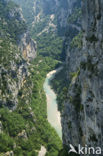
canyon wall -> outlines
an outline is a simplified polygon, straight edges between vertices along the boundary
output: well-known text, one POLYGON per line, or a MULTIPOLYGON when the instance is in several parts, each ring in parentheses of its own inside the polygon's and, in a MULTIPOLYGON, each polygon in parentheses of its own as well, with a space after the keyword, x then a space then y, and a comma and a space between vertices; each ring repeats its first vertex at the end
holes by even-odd
POLYGON ((27 77, 28 79, 29 73, 28 68, 30 64, 30 61, 34 59, 36 56, 36 44, 30 37, 29 33, 28 33, 25 21, 23 17, 21 9, 16 5, 13 3, 9 1, 4 1, 2 0, 0 3, 1 3, 1 7, 0 22, 1 20, 0 29, 1 27, 0 34, 0 60, 1 64, 0 65, 1 66, 0 71, 0 105, 1 107, 5 105, 6 106, 10 109, 14 109, 17 107, 19 94, 20 94, 19 91, 23 86, 26 81, 27 77), (2 8, 5 7, 5 8, 3 11, 2 8))
POLYGON ((80 144, 83 146, 87 145, 90 146, 95 147, 100 146, 102 149, 103 143, 103 124, 102 120, 103 116, 103 107, 102 105, 103 99, 102 95, 103 91, 103 63, 102 59, 103 55, 103 28, 102 30, 103 24, 103 1, 101 0, 83 0, 82 3, 82 36, 81 41, 79 37, 77 41, 81 42, 80 47, 79 47, 74 44, 75 45, 71 47, 71 46, 68 41, 67 58, 66 60, 67 64, 67 76, 69 84, 68 89, 67 98, 64 105, 64 110, 62 114, 63 137, 63 143, 69 147, 69 144, 75 145, 73 146, 76 147, 80 144))

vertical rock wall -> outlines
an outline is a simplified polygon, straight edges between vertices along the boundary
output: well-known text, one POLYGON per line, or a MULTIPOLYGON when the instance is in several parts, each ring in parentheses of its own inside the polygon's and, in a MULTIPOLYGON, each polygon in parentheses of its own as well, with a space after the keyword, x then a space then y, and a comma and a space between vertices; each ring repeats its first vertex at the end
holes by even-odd
POLYGON ((82 17, 83 37, 83 45, 81 49, 76 48, 69 50, 68 55, 67 63, 68 69, 67 74, 68 72, 68 76, 69 86, 67 95, 68 97, 65 102, 65 104, 64 111, 62 115, 63 137, 64 144, 68 146, 69 148, 69 143, 73 144, 76 148, 80 143, 83 146, 87 145, 90 146, 95 147, 100 146, 102 149, 103 143, 103 121, 102 123, 103 115, 103 1, 101 0, 83 0, 82 3, 82 13, 83 19, 82 17))

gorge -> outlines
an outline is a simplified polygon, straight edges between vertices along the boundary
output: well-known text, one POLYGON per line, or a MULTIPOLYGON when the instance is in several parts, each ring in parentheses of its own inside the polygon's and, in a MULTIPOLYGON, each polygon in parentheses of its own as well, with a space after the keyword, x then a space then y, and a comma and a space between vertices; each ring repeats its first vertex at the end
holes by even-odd
MULTIPOLYGON (((44 156, 74 156, 79 154, 71 153, 67 153, 70 149, 70 143, 78 153, 78 145, 92 147, 98 147, 103 148, 103 125, 102 121, 103 111, 102 105, 103 101, 102 99, 103 89, 103 63, 102 59, 103 55, 103 0, 25 0, 0 0, 0 156, 44 156)), ((92 153, 88 155, 93 156, 92 153)))

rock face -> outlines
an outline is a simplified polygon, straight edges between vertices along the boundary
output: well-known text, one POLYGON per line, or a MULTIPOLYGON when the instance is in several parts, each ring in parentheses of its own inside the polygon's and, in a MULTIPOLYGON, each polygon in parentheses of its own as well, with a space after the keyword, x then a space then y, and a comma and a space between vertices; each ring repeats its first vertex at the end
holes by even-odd
POLYGON ((0 53, 1 57, 0 69, 0 106, 6 105, 9 109, 15 109, 18 103, 18 97, 21 96, 19 91, 23 88, 23 87, 26 82, 26 80, 29 75, 28 66, 30 65, 30 61, 32 61, 36 56, 36 44, 31 38, 27 30, 25 21, 23 17, 21 9, 16 5, 10 1, 3 1, 3 0, 0 2, 1 4, 1 8, 3 7, 5 8, 0 16, 1 23, 0 26, 1 30, 0 31, 0 53), (10 29, 8 31, 8 28, 12 28, 10 29))
POLYGON ((36 42, 33 41, 30 37, 28 32, 26 32, 20 36, 20 40, 18 42, 18 46, 20 50, 22 53, 23 58, 28 61, 29 61, 33 60, 36 56, 36 42))
POLYGON ((75 48, 67 50, 68 54, 67 61, 67 66, 68 70, 67 73, 68 77, 69 85, 67 96, 68 96, 67 100, 65 101, 65 105, 62 119, 63 133, 63 143, 69 147, 69 143, 70 143, 76 147, 80 144, 83 146, 87 145, 90 146, 95 147, 99 146, 103 149, 103 123, 102 121, 103 115, 103 63, 102 59, 103 59, 103 24, 103 1, 101 0, 86 0, 88 1, 83 0, 82 5, 82 12, 83 18, 82 22, 83 32, 83 45, 81 49, 75 48))
POLYGON ((7 153, 6 151, 5 156, 14 156, 14 152, 12 151, 8 152, 7 153))
POLYGON ((0 122, 0 133, 4 132, 3 131, 3 126, 1 120, 0 122))
POLYGON ((44 25, 44 27, 43 32, 47 32, 49 29, 53 31, 57 31, 62 35, 64 35, 66 29, 68 25, 68 16, 72 14, 76 7, 77 9, 79 5, 80 7, 80 2, 81 0, 64 0, 66 1, 62 0, 39 0, 41 1, 35 0, 31 0, 31 4, 29 1, 29 0, 26 1, 26 5, 24 7, 25 0, 13 0, 22 7, 24 16, 27 21, 28 25, 30 25, 30 29, 35 29, 35 24, 40 24, 44 25), (29 19, 28 17, 27 10, 29 13, 29 19), (45 22, 42 24, 43 20, 45 22))
POLYGON ((23 139, 27 140, 25 139, 27 139, 27 135, 25 130, 22 131, 22 132, 18 134, 18 138, 23 139))
MULTIPOLYGON (((73 1, 69 0, 65 0, 64 2, 64 0, 58 1, 60 0, 56 0, 57 5, 56 6, 56 10, 58 11, 59 9, 59 14, 57 11, 58 19, 58 23, 62 30, 63 30, 63 27, 65 29, 68 25, 68 17, 72 15, 70 14, 73 14, 73 12, 75 9, 76 8, 80 7, 81 0, 80 2, 80 0, 76 1, 78 0, 71 0, 73 1)), ((69 25, 70 27, 70 22, 69 25)))

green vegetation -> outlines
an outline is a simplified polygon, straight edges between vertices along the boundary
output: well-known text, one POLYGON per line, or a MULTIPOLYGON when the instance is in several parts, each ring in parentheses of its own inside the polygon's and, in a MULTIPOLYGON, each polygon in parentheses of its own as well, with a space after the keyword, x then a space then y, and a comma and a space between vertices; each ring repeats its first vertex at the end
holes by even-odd
POLYGON ((68 89, 67 85, 68 87, 68 83, 66 79, 66 75, 65 64, 63 68, 59 73, 57 73, 52 81, 51 80, 51 85, 55 91, 57 95, 58 106, 58 110, 62 112, 62 111, 64 107, 63 102, 64 104, 64 100, 66 100, 67 96, 68 89))
MULTIPOLYGON (((31 32, 32 38, 37 41, 37 43, 38 47, 37 45, 38 50, 37 48, 38 55, 45 57, 52 57, 53 59, 62 60, 61 56, 61 52, 63 47, 63 41, 62 37, 59 36, 56 31, 56 27, 53 31, 53 28, 49 26, 50 20, 50 15, 46 15, 46 17, 44 14, 39 16, 42 20, 38 21, 40 22, 35 23, 34 27, 32 27, 31 32), (45 30, 47 31, 44 31, 45 30)), ((51 22, 56 25, 57 25, 57 22, 55 17, 54 20, 51 22)))
POLYGON ((6 152, 11 150, 12 148, 13 150, 13 144, 14 142, 12 138, 8 135, 4 133, 1 133, 0 136, 0 152, 6 152))
MULTIPOLYGON (((32 68, 29 68, 33 70, 32 71, 31 81, 34 85, 32 92, 31 100, 30 105, 34 113, 34 117, 35 123, 34 121, 35 131, 35 135, 33 134, 31 138, 32 139, 33 137, 33 144, 36 144, 36 146, 34 149, 37 147, 40 148, 40 145, 44 145, 46 148, 48 152, 47 153, 48 156, 54 156, 58 155, 58 152, 62 146, 61 147, 61 143, 60 139, 53 128, 50 125, 47 120, 47 112, 46 99, 45 94, 43 90, 43 84, 47 73, 51 70, 57 65, 58 61, 46 57, 45 59, 41 57, 38 57, 33 64, 32 68)), ((24 110, 26 110, 24 104, 23 105, 21 100, 20 107, 22 107, 23 113, 24 115, 24 110)), ((20 113, 22 113, 21 109, 20 111, 19 109, 20 113)), ((33 120, 32 117, 31 120, 33 120)), ((30 84, 30 79, 29 82, 30 84)))
POLYGON ((78 77, 80 73, 80 69, 79 69, 75 72, 70 73, 71 79, 76 78, 78 77))
POLYGON ((4 122, 2 122, 3 124, 3 128, 4 128, 6 133, 8 134, 9 132, 9 135, 13 137, 18 136, 16 135, 22 131, 22 129, 26 128, 25 127, 25 122, 21 116, 15 112, 9 113, 8 109, 4 108, 2 108, 1 110, 0 108, 0 113, 1 115, 0 120, 4 122))
POLYGON ((15 81, 17 81, 16 71, 17 69, 15 71, 11 70, 12 62, 13 60, 17 66, 20 62, 22 58, 20 52, 18 50, 16 45, 12 43, 10 39, 5 39, 5 40, 1 38, 0 39, 0 64, 1 68, 0 83, 1 96, 0 94, 1 99, 3 97, 5 97, 7 99, 7 103, 9 103, 9 107, 11 104, 11 106, 13 105, 12 98, 12 94, 9 89, 8 80, 9 78, 9 85, 11 82, 11 84, 15 81), (7 98, 3 95, 5 95, 9 98, 7 98))
POLYGON ((58 35, 56 25, 57 27, 57 16, 51 14, 53 10, 48 9, 53 7, 50 6, 54 4, 54 0, 52 3, 52 1, 48 3, 47 1, 45 2, 41 0, 37 2, 36 3, 36 7, 33 12, 33 9, 34 1, 31 0, 30 4, 28 0, 26 1, 26 5, 24 7, 25 0, 19 1, 21 0, 16 0, 17 3, 20 4, 23 9, 23 13, 25 18, 26 19, 29 26, 30 33, 32 37, 37 43, 37 51, 39 56, 48 57, 52 57, 53 59, 62 60, 61 56, 61 52, 63 47, 62 45, 63 41, 62 37, 61 37, 58 35), (28 14, 29 11, 30 13, 30 9, 32 13, 28 14), (36 19, 34 19, 33 15, 34 15, 36 19), (31 19, 33 17, 32 21, 31 23, 31 19), (27 11, 28 9, 28 13, 27 11))
POLYGON ((73 84, 75 84, 74 89, 75 95, 73 96, 69 96, 69 99, 70 101, 74 106, 77 112, 83 111, 84 107, 81 103, 81 86, 77 85, 77 83, 76 83, 80 74, 80 69, 79 69, 75 72, 70 73, 70 77, 71 81, 70 79, 71 82, 69 86, 70 87, 72 87, 73 84))
POLYGON ((50 21, 50 16, 49 15, 45 17, 42 15, 40 15, 40 18, 43 20, 38 21, 40 22, 35 23, 34 27, 32 27, 31 31, 31 35, 36 36, 39 34, 41 33, 39 32, 41 32, 47 27, 48 29, 48 25, 50 21))
POLYGON ((11 112, 6 108, 4 108, 0 109, 0 121, 2 122, 3 128, 3 134, 0 135, 1 138, 5 144, 0 145, 0 152, 6 152, 12 150, 13 150, 15 155, 25 155, 36 156, 38 151, 40 150, 41 144, 45 146, 47 150, 47 152, 46 156, 57 156, 59 151, 62 147, 62 144, 60 139, 56 132, 50 125, 47 120, 47 112, 46 99, 45 94, 43 90, 43 84, 47 73, 58 65, 58 61, 48 57, 42 58, 44 57, 38 57, 31 66, 30 69, 31 74, 26 83, 19 93, 18 97, 19 99, 19 104, 16 110, 12 112, 11 112), (27 135, 27 139, 22 137, 19 137, 19 135, 24 129, 27 135), (27 96, 28 92, 32 89, 32 92, 33 93, 27 96), (2 135, 6 135, 3 139, 2 135), (27 103, 27 100, 30 100, 29 103, 27 103), (16 144, 15 148, 14 144, 16 144), (32 84, 32 88, 31 87, 32 84))
POLYGON ((71 44, 71 48, 75 48, 76 47, 80 49, 82 48, 82 36, 83 38, 82 33, 81 31, 79 34, 72 39, 71 44))
POLYGON ((81 68, 85 70, 87 69, 87 70, 91 72, 91 74, 89 74, 89 77, 96 76, 98 75, 97 62, 95 63, 93 63, 91 56, 88 56, 87 61, 88 62, 81 62, 81 68))
POLYGON ((98 40, 98 39, 93 33, 93 35, 86 38, 86 40, 92 42, 90 43, 94 42, 97 42, 98 40))
POLYGON ((39 55, 41 55, 45 57, 45 56, 52 57, 54 59, 61 60, 62 43, 62 39, 56 35, 54 35, 51 33, 43 33, 42 35, 37 37, 36 39, 38 46, 38 51, 39 55))
POLYGON ((82 17, 81 8, 76 8, 78 9, 75 9, 73 14, 70 16, 69 15, 68 22, 69 23, 73 23, 78 22, 76 21, 82 17))
POLYGON ((17 40, 19 35, 21 35, 21 33, 25 32, 25 31, 27 28, 25 23, 24 20, 21 20, 21 16, 19 12, 20 11, 18 8, 18 11, 15 11, 16 7, 17 9, 17 5, 14 5, 16 4, 10 1, 8 3, 4 3, 3 0, 1 0, 0 3, 0 37, 1 35, 4 39, 6 37, 8 39, 17 40))
POLYGON ((18 59, 19 60, 15 59, 15 56, 17 53, 20 57, 20 53, 17 48, 17 45, 13 44, 10 39, 5 39, 5 40, 1 38, 0 39, 0 63, 1 65, 2 63, 5 68, 10 69, 10 65, 12 60, 15 60, 16 62, 16 63, 20 60, 18 59))
POLYGON ((81 103, 81 86, 75 85, 75 95, 72 99, 72 103, 74 106, 77 112, 83 111, 84 108, 82 104, 81 103))
POLYGON ((26 19, 27 25, 30 29, 32 24, 32 23, 34 19, 33 12, 34 14, 34 8, 33 10, 34 2, 33 0, 25 0, 27 1, 23 0, 12 0, 22 7, 23 13, 24 18, 26 19), (25 5, 24 6, 24 4, 25 4, 25 5))
POLYGON ((68 126, 69 129, 72 128, 71 121, 69 121, 68 126))
MULTIPOLYGON (((75 91, 76 93, 74 97, 70 96, 70 97, 67 96, 67 95, 69 88, 67 87, 72 85, 71 83, 70 85, 70 81, 68 82, 66 78, 66 67, 64 67, 60 72, 56 74, 54 78, 51 82, 51 84, 53 88, 57 94, 58 107, 59 111, 61 111, 62 113, 64 106, 64 101, 65 101, 69 98, 70 100, 70 101, 75 107, 75 108, 78 112, 83 110, 83 105, 81 103, 81 96, 80 98, 81 93, 81 89, 80 87, 76 85, 75 87, 75 91)), ((78 76, 80 72, 79 68, 77 71, 78 72, 75 72, 71 73, 71 82, 74 81, 78 76)), ((70 127, 70 125, 67 126, 70 127)))
POLYGON ((93 134, 90 136, 90 140, 94 142, 97 142, 99 140, 97 139, 95 134, 93 134))
POLYGON ((76 80, 80 74, 80 68, 75 72, 71 72, 70 75, 70 80, 71 82, 69 86, 71 87, 72 85, 76 80))
POLYGON ((15 10, 16 5, 10 1, 7 3, 2 0, 0 3, 0 16, 1 20, 0 25, 0 61, 2 69, 0 80, 0 120, 2 124, 2 131, 0 134, 1 143, 0 144, 0 155, 4 154, 9 151, 13 151, 15 156, 25 156, 23 155, 32 156, 37 156, 40 149, 43 144, 47 150, 46 156, 57 156, 62 147, 62 143, 59 137, 56 132, 47 121, 47 112, 46 99, 45 94, 43 88, 43 84, 47 73, 57 67, 60 63, 60 55, 61 47, 62 40, 56 36, 54 37, 50 35, 48 42, 48 33, 46 37, 42 36, 39 38, 40 40, 38 48, 38 55, 39 55, 29 67, 30 76, 24 80, 23 85, 21 89, 18 94, 18 104, 16 110, 12 111, 3 106, 5 105, 9 106, 11 109, 14 104, 12 100, 12 94, 9 89, 8 84, 10 83, 14 83, 18 81, 17 75, 17 71, 11 71, 11 66, 13 66, 13 60, 17 68, 15 69, 17 70, 21 63, 21 60, 25 62, 21 56, 21 53, 18 51, 16 43, 19 34, 23 34, 26 30, 26 26, 24 21, 20 19, 19 12, 15 10), (49 49, 46 49, 46 44, 50 44, 50 40, 52 44, 49 47, 49 49), (42 50, 44 55, 45 53, 45 57, 42 57, 42 50), (2 103, 2 98, 6 103, 7 104, 2 103), (50 55, 50 53, 52 57, 46 57, 50 55), (48 55, 46 53, 50 52, 48 55), (42 41, 45 40, 45 43, 42 41))

